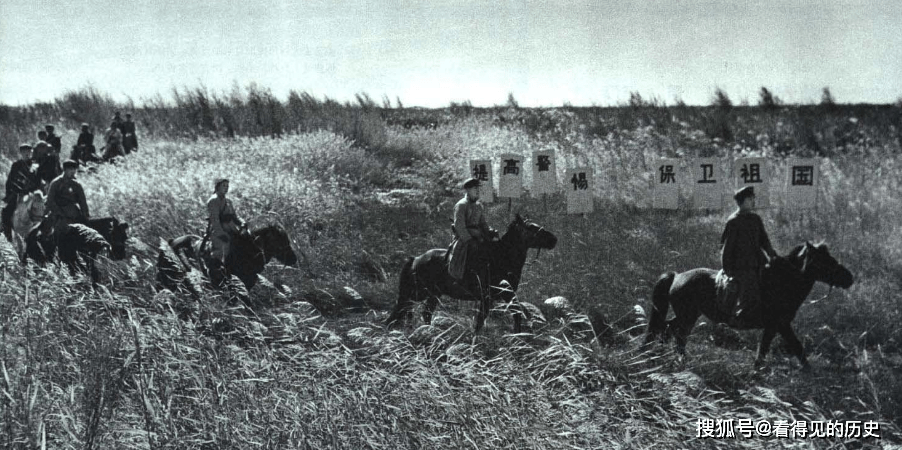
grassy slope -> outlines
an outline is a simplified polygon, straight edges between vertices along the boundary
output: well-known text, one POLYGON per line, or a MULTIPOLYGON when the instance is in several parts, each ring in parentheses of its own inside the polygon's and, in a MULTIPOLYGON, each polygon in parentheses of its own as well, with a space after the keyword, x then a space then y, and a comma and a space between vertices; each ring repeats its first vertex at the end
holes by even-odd
MULTIPOLYGON (((653 354, 638 354, 632 326, 643 321, 634 306, 646 307, 651 285, 661 271, 717 265, 716 238, 725 214, 708 216, 646 211, 646 180, 632 178, 660 148, 654 135, 640 128, 593 139, 571 128, 537 135, 472 116, 431 130, 388 129, 383 153, 365 151, 328 132, 271 139, 204 140, 197 142, 147 142, 119 167, 106 166, 83 178, 95 215, 114 214, 133 223, 135 257, 126 263, 105 263, 111 292, 89 293, 83 283, 47 269, 22 278, 5 245, 0 296, 3 446, 47 443, 52 447, 193 447, 496 448, 770 448, 777 443, 768 439, 694 441, 697 418, 880 420, 885 441, 898 441, 902 390, 896 376, 901 366, 895 257, 902 248, 890 227, 902 210, 878 190, 894 186, 863 186, 867 168, 893 170, 895 158, 884 155, 825 163, 825 205, 802 219, 771 211, 764 214, 776 246, 784 251, 805 239, 827 238, 838 258, 859 276, 854 288, 802 309, 795 323, 811 354, 816 373, 805 376, 777 345, 768 370, 751 372, 757 333, 726 334, 701 324, 690 340, 690 359, 681 361, 661 347, 653 354), (448 300, 433 328, 412 327, 389 333, 379 327, 396 294, 396 272, 406 256, 448 243, 448 215, 458 193, 449 190, 467 157, 551 147, 570 163, 590 163, 599 168, 598 210, 582 219, 563 215, 560 199, 526 200, 514 206, 562 238, 556 251, 545 252, 527 268, 519 297, 536 304, 553 295, 565 295, 582 311, 613 325, 613 332, 592 343, 559 319, 536 328, 536 335, 509 336, 510 322, 496 314, 483 335, 471 335, 472 305, 448 300), (213 177, 229 175, 237 207, 256 225, 277 221, 290 231, 296 248, 305 254, 299 269, 270 266, 264 275, 273 283, 253 290, 254 310, 229 305, 212 292, 200 305, 152 288, 157 239, 202 230, 201 212, 213 177), (419 194, 391 206, 372 200, 373 186, 420 188, 419 194), (397 171, 388 164, 417 157, 413 166, 397 171), (883 216, 861 225, 869 210, 881 211, 883 216)), ((499 228, 510 219, 505 204, 490 207, 490 222, 499 228)), ((784 443, 821 448, 843 445, 829 438, 784 443)))

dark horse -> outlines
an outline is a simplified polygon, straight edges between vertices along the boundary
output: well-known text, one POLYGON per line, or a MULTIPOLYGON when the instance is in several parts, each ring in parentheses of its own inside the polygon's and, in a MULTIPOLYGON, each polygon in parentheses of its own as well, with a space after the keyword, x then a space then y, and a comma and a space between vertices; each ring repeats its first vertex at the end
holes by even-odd
MULTIPOLYGON (((508 302, 512 300, 519 284, 528 249, 553 249, 557 242, 556 236, 533 222, 525 220, 518 214, 499 241, 489 243, 488 278, 490 290, 487 296, 466 287, 449 275, 447 264, 448 249, 433 249, 415 258, 409 258, 401 270, 399 286, 399 296, 397 304, 387 321, 388 327, 412 318, 413 302, 426 301, 423 318, 427 324, 431 322, 432 314, 440 297, 444 295, 459 299, 482 301, 475 322, 476 331, 480 330, 493 302, 498 299, 508 302), (509 288, 502 287, 502 280, 510 284, 509 288)), ((520 330, 520 314, 515 316, 515 332, 520 330)))
MULTIPOLYGON (((754 366, 759 367, 763 364, 772 340, 779 331, 789 349, 800 361, 805 370, 810 368, 802 346, 791 327, 791 323, 800 307, 817 281, 844 288, 850 287, 854 281, 854 276, 831 256, 826 245, 806 243, 796 247, 785 257, 774 257, 763 273, 761 301, 740 318, 743 323, 729 324, 740 329, 764 329, 754 366)), ((654 288, 652 296, 653 308, 649 322, 645 341, 646 345, 657 338, 665 341, 670 333, 675 336, 678 351, 684 355, 687 338, 699 316, 703 314, 715 323, 729 323, 732 319, 730 315, 718 308, 715 281, 717 271, 705 268, 699 268, 680 273, 668 272, 661 276, 654 288), (668 305, 673 307, 675 317, 667 322, 668 305)))
MULTIPOLYGON (((257 229, 249 233, 236 235, 232 238, 230 251, 226 263, 227 276, 233 275, 239 278, 249 291, 257 282, 259 274, 273 257, 286 266, 294 266, 297 262, 297 256, 291 247, 291 241, 286 231, 280 225, 273 225, 257 229)), ((209 243, 201 250, 202 237, 195 235, 185 235, 168 241, 170 248, 178 255, 185 255, 192 261, 209 277, 210 258, 209 243)), ((171 261, 162 254, 158 259, 158 280, 163 287, 176 291, 178 281, 184 278, 185 267, 181 267, 179 261, 171 261)), ((220 284, 218 279, 213 284, 220 284)))
POLYGON ((111 259, 120 260, 125 259, 128 224, 112 217, 87 220, 84 224, 77 223, 65 227, 59 237, 55 235, 51 221, 45 219, 29 233, 25 240, 26 256, 42 266, 51 261, 56 257, 69 268, 70 273, 74 274, 79 269, 90 275, 94 283, 98 283, 99 275, 94 262, 98 255, 108 253, 111 259))

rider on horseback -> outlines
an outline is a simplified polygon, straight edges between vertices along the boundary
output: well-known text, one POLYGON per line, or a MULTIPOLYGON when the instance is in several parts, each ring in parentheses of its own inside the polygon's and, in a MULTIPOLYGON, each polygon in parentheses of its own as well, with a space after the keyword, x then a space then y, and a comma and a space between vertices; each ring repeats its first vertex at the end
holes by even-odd
POLYGON ((738 317, 745 310, 751 309, 761 301, 761 273, 768 260, 765 255, 771 258, 776 256, 760 216, 753 212, 755 205, 755 195, 753 186, 747 186, 735 192, 734 198, 739 208, 729 217, 722 235, 722 264, 724 272, 728 277, 732 277, 739 285, 738 301, 731 312, 734 317, 738 317))
POLYGON ((53 180, 49 186, 46 204, 47 216, 53 226, 54 235, 60 237, 66 226, 76 223, 86 224, 90 217, 83 186, 75 178, 79 164, 71 159, 63 163, 64 173, 53 180))
POLYGON ((32 146, 28 144, 20 144, 19 149, 21 158, 13 163, 6 181, 6 194, 4 198, 6 204, 1 213, 2 219, 2 232, 8 241, 12 242, 12 220, 14 211, 19 197, 30 193, 41 188, 41 182, 34 167, 32 159, 32 146))
POLYGON ((452 231, 454 237, 451 246, 448 268, 449 274, 457 280, 462 281, 466 273, 473 272, 482 280, 488 279, 484 269, 487 264, 487 242, 500 240, 498 232, 488 226, 485 217, 485 205, 479 201, 480 195, 479 189, 481 184, 477 178, 471 178, 462 185, 467 194, 455 204, 452 231))
MULTIPOLYGON (((246 223, 238 216, 230 199, 226 198, 229 188, 229 179, 222 178, 215 181, 214 186, 214 195, 207 200, 208 224, 207 232, 202 242, 210 241, 211 247, 211 263, 209 269, 212 278, 224 275, 227 259, 229 255, 233 238, 238 234, 247 232, 246 223)), ((218 284, 216 279, 213 284, 218 284)))

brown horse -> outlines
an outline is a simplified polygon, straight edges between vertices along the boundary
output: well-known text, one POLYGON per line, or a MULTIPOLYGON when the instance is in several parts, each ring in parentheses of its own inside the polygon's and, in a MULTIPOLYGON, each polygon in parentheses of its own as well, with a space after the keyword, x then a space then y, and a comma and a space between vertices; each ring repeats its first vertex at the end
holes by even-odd
MULTIPOLYGON (((448 249, 433 249, 415 258, 409 258, 400 273, 399 296, 396 306, 386 323, 389 327, 412 318, 413 303, 426 300, 426 304, 423 313, 423 319, 427 324, 431 322, 432 314, 441 296, 446 295, 457 299, 481 301, 475 324, 476 331, 480 330, 494 300, 512 302, 526 261, 528 248, 553 249, 557 242, 557 237, 536 223, 523 219, 518 213, 499 241, 488 243, 488 284, 489 288, 487 293, 468 288, 449 275, 447 264, 448 249), (508 287, 501 283, 506 280, 508 287)), ((515 331, 519 331, 521 316, 515 313, 515 331)))
POLYGON ((761 302, 752 306, 741 318, 741 323, 731 323, 732 316, 718 308, 715 282, 716 270, 704 268, 699 268, 680 273, 669 272, 662 275, 655 286, 652 295, 653 307, 647 330, 646 344, 658 339, 664 341, 671 333, 675 338, 678 352, 684 355, 687 338, 699 316, 703 314, 715 323, 727 323, 739 329, 764 329, 754 366, 759 367, 763 364, 772 340, 779 331, 789 348, 806 370, 810 368, 802 346, 791 327, 791 323, 800 307, 817 281, 844 288, 850 287, 854 281, 854 276, 831 256, 826 245, 806 243, 796 247, 785 257, 774 257, 763 272, 761 302), (673 307, 675 317, 665 321, 669 306, 673 307))

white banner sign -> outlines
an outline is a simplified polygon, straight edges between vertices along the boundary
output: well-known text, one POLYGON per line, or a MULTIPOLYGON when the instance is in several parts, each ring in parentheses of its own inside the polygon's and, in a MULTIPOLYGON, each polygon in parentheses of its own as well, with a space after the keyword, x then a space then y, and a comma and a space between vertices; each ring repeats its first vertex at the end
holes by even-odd
POLYGON ((546 151, 542 150, 533 152, 533 156, 531 164, 532 168, 532 194, 535 196, 540 196, 544 194, 555 194, 558 190, 558 185, 556 177, 556 172, 555 155, 553 151, 546 151))
POLYGON ((817 197, 817 188, 819 180, 818 161, 814 158, 788 158, 787 163, 786 198, 786 207, 796 209, 810 209, 816 207, 817 197))
POLYGON ((684 182, 683 178, 685 175, 680 166, 681 159, 671 158, 662 158, 655 161, 655 173, 653 173, 654 182, 653 195, 653 208, 658 209, 677 209, 679 205, 679 185, 684 182))
POLYGON ((498 196, 504 198, 518 198, 522 195, 524 163, 524 159, 522 155, 512 154, 502 154, 500 157, 501 166, 499 180, 499 187, 498 196))
POLYGON ((771 205, 770 196, 771 173, 766 158, 742 158, 738 159, 734 162, 733 173, 733 178, 735 182, 735 190, 739 190, 747 186, 754 186, 757 208, 766 208, 771 205))
POLYGON ((487 160, 470 160, 468 171, 468 177, 473 177, 481 181, 480 194, 480 200, 484 203, 491 203, 494 201, 493 192, 493 186, 492 167, 491 160, 485 159, 487 160))
POLYGON ((567 203, 567 214, 573 214, 590 213, 594 210, 593 191, 593 169, 589 168, 567 169, 566 176, 565 187, 567 203))
POLYGON ((693 207, 699 209, 707 209, 718 210, 723 208, 723 184, 724 179, 720 162, 717 158, 697 158, 692 160, 693 207))

